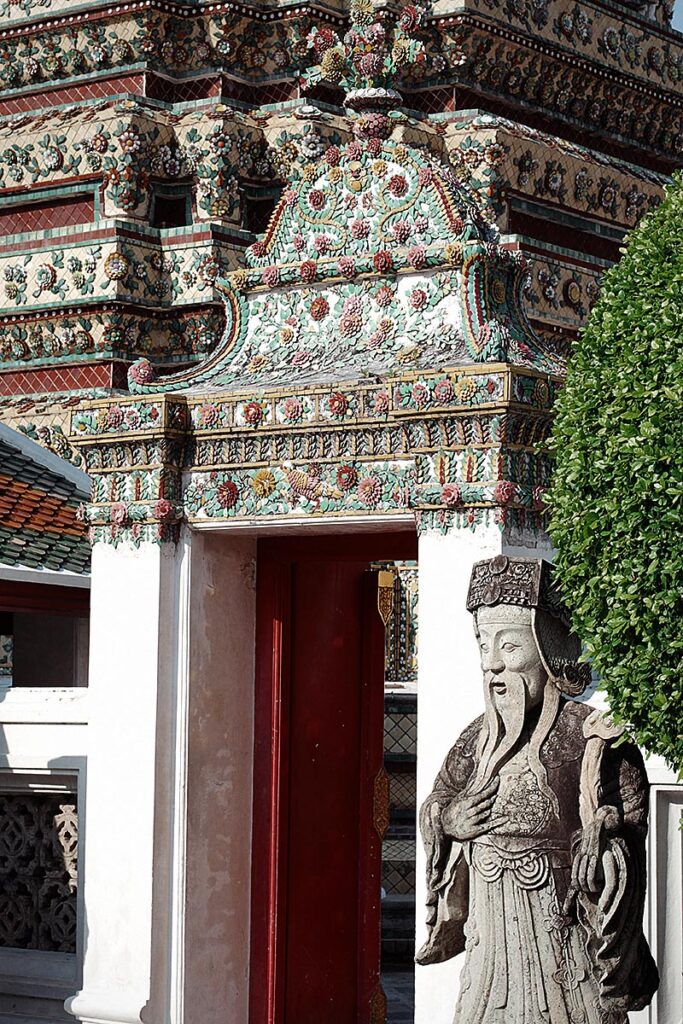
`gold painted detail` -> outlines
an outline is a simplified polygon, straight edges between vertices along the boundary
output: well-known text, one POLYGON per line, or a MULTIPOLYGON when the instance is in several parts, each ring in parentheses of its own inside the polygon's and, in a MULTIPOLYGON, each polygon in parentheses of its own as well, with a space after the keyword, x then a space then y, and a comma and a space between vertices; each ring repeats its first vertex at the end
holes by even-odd
POLYGON ((387 1018, 387 1000, 386 995, 380 983, 379 982, 371 998, 370 1017, 370 1024, 386 1024, 387 1018))
POLYGON ((389 826, 390 820, 390 782, 389 777, 383 765, 375 778, 374 786, 373 809, 373 824, 378 836, 382 840, 389 826))
POLYGON ((393 612, 394 606, 394 595, 396 583, 396 576, 394 572, 385 569, 378 572, 378 590, 377 594, 378 608, 382 620, 385 627, 387 627, 393 612))

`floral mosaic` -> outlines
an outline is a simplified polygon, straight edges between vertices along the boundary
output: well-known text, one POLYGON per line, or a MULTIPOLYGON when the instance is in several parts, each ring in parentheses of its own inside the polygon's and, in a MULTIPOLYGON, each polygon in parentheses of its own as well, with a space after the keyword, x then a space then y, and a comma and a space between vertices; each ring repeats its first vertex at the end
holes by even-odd
POLYGON ((305 79, 310 86, 322 81, 342 86, 347 94, 347 104, 351 106, 368 90, 391 91, 403 71, 427 60, 426 47, 418 35, 426 20, 426 8, 419 5, 405 5, 396 21, 376 11, 372 0, 351 0, 349 5, 350 29, 342 36, 329 26, 323 25, 312 28, 306 40, 315 62, 306 72, 305 79))
POLYGON ((557 140, 544 132, 511 122, 507 119, 483 115, 464 123, 456 122, 449 126, 447 135, 450 160, 471 186, 488 197, 502 228, 507 214, 507 204, 502 197, 512 190, 558 206, 597 215, 623 225, 633 226, 641 216, 659 204, 667 179, 665 175, 632 165, 575 143, 557 140))
MULTIPOLYGON (((56 429, 67 398, 31 396, 22 407, 38 440, 84 465, 95 481, 92 505, 83 510, 94 540, 174 540, 184 520, 415 515, 422 530, 474 525, 483 520, 541 526, 549 463, 537 446, 547 432, 568 338, 585 317, 598 289, 598 259, 578 263, 566 249, 538 247, 528 267, 510 233, 512 197, 548 210, 547 223, 561 223, 567 211, 605 223, 615 239, 660 200, 663 176, 500 118, 466 118, 460 111, 421 121, 395 109, 401 102, 449 110, 451 86, 525 105, 602 136, 625 136, 652 153, 683 153, 683 122, 673 96, 681 91, 682 48, 676 38, 646 30, 645 9, 621 15, 578 0, 469 0, 455 13, 436 17, 415 4, 379 14, 368 0, 353 0, 350 23, 306 8, 279 12, 237 7, 114 7, 89 15, 55 0, 0 0, 0 20, 36 19, 27 30, 9 31, 0 41, 0 83, 7 108, 21 110, 22 91, 69 85, 63 105, 0 121, 0 190, 14 198, 24 188, 60 202, 75 182, 92 184, 93 217, 122 223, 70 233, 57 229, 0 255, 0 358, 5 369, 74 364, 142 357, 129 371, 133 398, 111 394, 106 401, 74 401, 69 438, 56 429), (162 182, 190 196, 193 225, 158 237, 150 229, 151 199, 162 182), (121 91, 145 72, 151 98, 93 101, 74 91, 85 80, 91 97, 125 71, 121 91), (255 195, 265 210, 285 183, 267 231, 245 252, 255 195), (159 378, 152 364, 199 359, 200 365, 159 378), (192 95, 192 84, 236 95, 235 105, 192 95), (534 334, 526 315, 555 333, 534 334)), ((18 401, 3 398, 2 409, 15 416, 18 401)))
POLYGON ((572 328, 585 321, 599 294, 600 274, 598 269, 591 271, 558 261, 539 258, 533 265, 532 273, 525 292, 525 298, 532 316, 537 313, 541 317, 552 316, 555 322, 560 323, 572 328))
POLYGON ((55 183, 78 176, 100 174, 104 187, 104 216, 121 215, 146 220, 154 181, 192 179, 196 185, 196 219, 240 222, 239 187, 245 177, 272 175, 272 163, 264 156, 266 147, 262 131, 240 114, 217 103, 174 117, 131 100, 42 114, 24 123, 19 142, 13 118, 0 123, 0 188, 15 188, 20 184, 55 183))
POLYGON ((637 90, 623 94, 624 84, 593 73, 593 66, 640 79, 640 83, 679 91, 683 69, 683 52, 676 36, 645 35, 645 23, 582 4, 567 5, 561 0, 469 0, 466 10, 442 20, 422 16, 419 7, 406 6, 402 16, 405 38, 392 48, 390 39, 375 39, 369 30, 376 24, 390 37, 396 29, 366 14, 366 23, 356 26, 358 39, 345 44, 340 26, 328 18, 317 20, 307 13, 272 20, 236 7, 208 14, 185 8, 176 12, 111 10, 109 16, 97 21, 75 18, 71 25, 47 29, 37 24, 35 33, 6 38, 0 50, 0 80, 5 90, 68 79, 86 74, 104 76, 119 68, 144 67, 182 76, 196 70, 225 71, 243 80, 298 79, 305 70, 324 69, 327 82, 346 83, 383 81, 398 68, 410 88, 427 88, 452 82, 525 99, 585 124, 624 135, 673 153, 681 151, 681 120, 664 100, 637 90), (540 57, 539 44, 556 51, 559 46, 568 47, 585 62, 581 70, 564 63, 558 68, 556 56, 540 57), (479 11, 500 22, 497 33, 473 31, 471 16, 479 11), (534 40, 534 49, 512 45, 510 28, 534 40), (411 51, 413 36, 420 44, 411 51), (344 68, 354 73, 344 79, 344 68))
MULTIPOLYGON (((483 9, 504 21, 506 27, 523 27, 525 34, 553 41, 572 44, 574 50, 589 59, 602 58, 613 67, 630 71, 644 77, 651 77, 652 71, 675 84, 680 81, 680 55, 667 43, 656 45, 662 39, 653 34, 650 25, 615 17, 614 13, 585 3, 566 4, 560 0, 473 0, 472 7, 483 9), (652 57, 655 52, 659 54, 659 59, 652 57), (650 45, 644 45, 646 39, 650 45)), ((658 12, 660 23, 666 25, 670 23, 670 3, 653 5, 658 12)))
POLYGON ((449 524, 473 511, 470 526, 492 512, 500 522, 543 520, 543 494, 548 478, 548 458, 534 449, 546 434, 557 381, 550 377, 507 368, 479 372, 413 373, 382 384, 236 395, 141 398, 96 403, 72 414, 71 434, 94 481, 92 504, 83 511, 96 539, 128 540, 172 539, 182 518, 192 521, 328 515, 401 515, 441 510, 449 524), (294 422, 287 418, 287 410, 297 410, 294 422), (190 446, 184 442, 188 432, 196 439, 190 446))
POLYGON ((216 278, 238 264, 238 248, 210 238, 192 245, 181 245, 111 240, 88 245, 87 234, 82 233, 83 243, 70 245, 67 255, 63 246, 47 247, 22 254, 18 245, 10 256, 0 256, 0 312, 7 313, 21 307, 28 309, 60 305, 68 302, 75 304, 83 300, 134 300, 143 305, 168 306, 203 300, 217 300, 216 278))
POLYGON ((284 464, 274 467, 192 474, 184 492, 184 504, 190 519, 264 516, 284 516, 315 513, 329 515, 392 512, 409 506, 413 469, 410 463, 380 461, 357 464, 345 463, 330 466, 312 465, 304 467, 284 464))
POLYGON ((51 319, 42 318, 35 320, 0 320, 0 359, 4 368, 9 369, 31 363, 36 365, 60 363, 81 362, 84 355, 131 358, 146 356, 159 363, 183 360, 209 354, 223 334, 224 318, 219 309, 195 314, 147 317, 113 310, 105 313, 95 311, 89 314, 58 315, 51 319))
MULTIPOLYGON (((625 80, 617 82, 609 77, 593 75, 587 66, 579 68, 568 64, 559 67, 555 55, 541 56, 536 48, 519 46, 501 36, 445 25, 438 43, 448 62, 458 66, 458 83, 476 90, 483 88, 498 95, 528 102, 554 116, 608 134, 625 136, 640 146, 676 155, 683 153, 683 120, 664 100, 634 88, 625 80)), ((668 87, 677 93, 680 88, 682 63, 678 52, 673 56, 667 42, 668 87)), ((651 77, 650 69, 643 69, 643 77, 651 77)))
MULTIPOLYGON (((227 327, 221 347, 204 369, 163 380, 164 391, 188 387, 273 386, 288 381, 294 366, 303 382, 394 372, 402 366, 441 366, 471 360, 510 359, 531 365, 552 367, 526 322, 520 305, 524 266, 518 255, 499 248, 494 230, 480 217, 479 209, 449 168, 434 163, 414 148, 373 136, 327 149, 318 163, 307 167, 299 181, 284 192, 264 236, 247 250, 248 268, 219 283, 226 299, 227 327)), ((130 390, 147 393, 159 388, 147 363, 131 368, 130 390)), ((377 114, 373 123, 383 131, 388 118, 377 114)), ((357 119, 362 136, 367 118, 357 119)))

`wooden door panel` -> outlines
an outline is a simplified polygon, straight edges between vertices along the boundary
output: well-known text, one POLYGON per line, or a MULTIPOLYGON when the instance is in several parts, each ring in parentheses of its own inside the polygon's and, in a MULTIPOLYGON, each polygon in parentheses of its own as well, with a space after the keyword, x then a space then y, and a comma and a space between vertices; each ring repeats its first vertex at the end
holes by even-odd
POLYGON ((355 942, 358 926, 359 775, 361 711, 361 692, 357 682, 361 664, 361 574, 356 563, 312 563, 297 564, 294 574, 290 722, 289 824, 286 1011, 285 1022, 348 1024, 355 1020, 357 981, 355 942))
POLYGON ((260 543, 258 557, 256 726, 253 830, 251 1024, 368 1024, 379 978, 381 841, 373 826, 374 781, 382 766, 383 730, 383 626, 377 610, 376 575, 367 571, 370 560, 415 558, 415 537, 397 534, 260 543))

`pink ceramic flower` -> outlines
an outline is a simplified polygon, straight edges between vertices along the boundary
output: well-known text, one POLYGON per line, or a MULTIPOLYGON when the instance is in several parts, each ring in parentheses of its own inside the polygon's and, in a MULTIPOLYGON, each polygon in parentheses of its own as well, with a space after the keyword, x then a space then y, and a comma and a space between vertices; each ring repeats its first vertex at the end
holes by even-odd
POLYGON ((389 190, 393 196, 399 198, 407 193, 408 185, 406 178, 402 175, 392 175, 389 181, 389 190))
POLYGON ((262 273, 262 277, 264 284, 268 287, 275 287, 279 283, 280 277, 280 272, 278 267, 274 266, 269 266, 264 269, 262 273))
POLYGON ((252 402, 245 404, 243 412, 244 418, 246 423, 253 426, 257 426, 263 419, 263 407, 257 402, 252 402))
POLYGON ((327 300, 321 296, 312 301, 309 312, 313 320, 320 321, 324 319, 329 313, 330 308, 327 300))
POLYGON ((517 494, 517 488, 516 484, 510 481, 504 480, 497 483, 493 491, 493 497, 496 502, 503 505, 508 505, 515 501, 517 494))
POLYGON ((341 418, 345 415, 349 408, 349 401, 346 395, 341 392, 334 392, 329 399, 328 404, 330 412, 333 416, 341 418))
POLYGON ((108 426, 115 428, 120 427, 124 421, 124 414, 122 409, 118 406, 112 406, 107 411, 106 421, 108 426))
POLYGON ((426 251, 424 246, 418 245, 410 247, 407 253, 407 260, 412 267, 418 270, 423 268, 426 263, 426 251))
POLYGON ((172 517, 174 509, 173 503, 164 498, 160 498, 155 503, 153 507, 153 513, 156 518, 163 521, 170 519, 172 517))
POLYGON ((343 491, 349 491, 354 487, 358 479, 356 468, 346 464, 341 466, 337 469, 336 478, 339 489, 343 491))
POLYGON ((373 257, 373 264, 377 273, 387 273, 391 271, 394 265, 393 258, 390 252, 386 250, 379 250, 373 257))
POLYGON ((375 300, 380 308, 386 308, 392 304, 394 295, 392 289, 385 285, 380 288, 375 296, 375 300))
POLYGON ((417 408, 423 408, 429 403, 429 390, 427 386, 420 382, 416 382, 413 386, 411 396, 414 403, 417 408))
POLYGON ((440 404, 445 404, 451 402, 453 399, 455 394, 453 385, 451 381, 447 379, 444 379, 437 382, 434 389, 434 396, 436 401, 440 404))
POLYGON ((110 509, 110 521, 118 526, 124 525, 128 520, 129 516, 128 509, 125 503, 121 502, 115 502, 110 509))
POLYGON ((201 426, 212 427, 218 424, 219 418, 218 407, 211 403, 206 403, 199 407, 198 413, 199 423, 201 426))
POLYGON ((300 277, 303 282, 308 283, 315 281, 317 274, 317 265, 315 261, 311 260, 307 260, 302 263, 300 269, 300 277))
POLYGON ((308 198, 309 204, 314 210, 319 211, 325 206, 326 200, 324 192, 318 189, 312 189, 309 193, 308 198))
POLYGON ((374 397, 373 408, 376 414, 383 414, 389 411, 389 395, 387 391, 383 390, 377 392, 374 397))
POLYGON ((128 372, 129 379, 136 384, 142 386, 150 384, 155 380, 155 370, 152 364, 149 360, 142 358, 135 362, 130 368, 128 372))
POLYGON ((421 288, 415 288, 411 293, 409 298, 410 306, 416 310, 420 310, 424 309, 428 301, 428 296, 426 291, 421 288))
POLYGON ((400 221, 393 224, 392 231, 397 241, 401 244, 405 243, 410 236, 411 232, 411 226, 405 221, 400 221))
POLYGON ((357 493, 360 500, 368 507, 375 507, 380 503, 382 490, 380 481, 375 476, 368 476, 361 479, 358 484, 357 493))
POLYGON ((337 263, 337 270, 340 275, 349 279, 355 277, 356 269, 355 260, 349 256, 342 256, 337 263))
POLYGON ((461 491, 459 486, 455 483, 446 483, 443 487, 441 493, 441 502, 449 508, 453 508, 460 504, 461 500, 461 491))
POLYGON ((297 422, 302 418, 304 410, 302 403, 299 399, 293 398, 286 398, 283 404, 283 414, 285 419, 289 422, 297 422))

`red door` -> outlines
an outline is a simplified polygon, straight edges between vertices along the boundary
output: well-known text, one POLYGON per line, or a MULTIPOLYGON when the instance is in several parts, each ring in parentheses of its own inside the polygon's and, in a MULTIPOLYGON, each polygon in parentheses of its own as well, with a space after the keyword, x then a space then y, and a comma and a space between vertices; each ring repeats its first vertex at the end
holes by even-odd
POLYGON ((381 534, 326 539, 316 538, 260 542, 258 553, 257 675, 251 951, 251 1024, 368 1024, 375 1019, 379 992, 381 843, 373 806, 383 770, 383 704, 384 630, 377 608, 377 578, 368 568, 371 561, 416 558, 415 535, 381 534))

